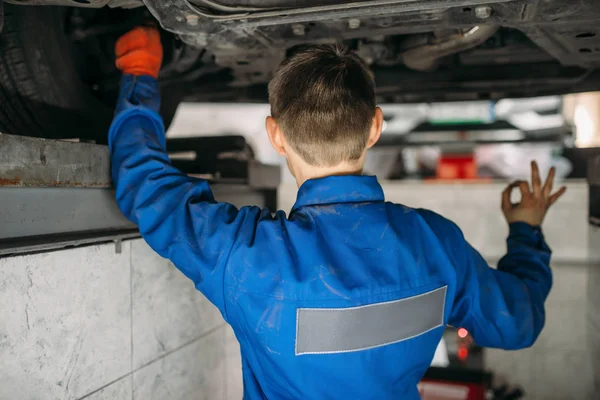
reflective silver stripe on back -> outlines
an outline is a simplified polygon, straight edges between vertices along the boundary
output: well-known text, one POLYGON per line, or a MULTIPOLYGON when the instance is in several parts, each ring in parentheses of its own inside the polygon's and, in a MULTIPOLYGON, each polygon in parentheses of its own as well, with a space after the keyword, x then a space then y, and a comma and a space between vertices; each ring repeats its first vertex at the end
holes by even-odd
POLYGON ((393 301, 371 304, 363 306, 346 308, 298 308, 296 318, 296 355, 342 353, 369 349, 395 343, 418 336, 443 325, 447 285, 435 290, 411 297, 393 301))

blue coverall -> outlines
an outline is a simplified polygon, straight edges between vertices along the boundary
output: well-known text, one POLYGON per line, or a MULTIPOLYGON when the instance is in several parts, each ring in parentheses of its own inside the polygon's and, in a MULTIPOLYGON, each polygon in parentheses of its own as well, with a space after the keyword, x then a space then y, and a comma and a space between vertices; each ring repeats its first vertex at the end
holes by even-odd
POLYGON ((456 225, 433 212, 385 202, 382 189, 374 176, 333 176, 304 182, 290 215, 280 212, 275 215, 254 206, 236 209, 233 205, 215 202, 207 181, 187 176, 171 166, 165 148, 165 131, 158 111, 160 99, 156 79, 125 75, 122 80, 116 115, 109 132, 112 170, 118 204, 128 219, 137 224, 143 237, 158 254, 171 260, 219 310, 233 329, 241 346, 245 399, 419 399, 417 384, 429 366, 446 324, 467 329, 479 345, 509 349, 528 347, 535 341, 545 322, 544 302, 551 288, 550 253, 539 228, 522 223, 510 224, 507 255, 499 262, 497 270, 489 268, 478 252, 469 245, 456 225))

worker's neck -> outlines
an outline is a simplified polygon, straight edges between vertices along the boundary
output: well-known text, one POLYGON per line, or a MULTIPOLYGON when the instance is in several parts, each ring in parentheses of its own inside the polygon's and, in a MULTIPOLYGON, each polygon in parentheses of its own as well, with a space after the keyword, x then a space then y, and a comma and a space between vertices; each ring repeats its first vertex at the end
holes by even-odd
POLYGON ((308 180, 322 178, 330 176, 361 175, 363 171, 364 160, 362 159, 355 163, 342 163, 338 165, 329 167, 318 167, 303 163, 295 165, 289 165, 290 169, 296 180, 299 188, 302 184, 308 180))

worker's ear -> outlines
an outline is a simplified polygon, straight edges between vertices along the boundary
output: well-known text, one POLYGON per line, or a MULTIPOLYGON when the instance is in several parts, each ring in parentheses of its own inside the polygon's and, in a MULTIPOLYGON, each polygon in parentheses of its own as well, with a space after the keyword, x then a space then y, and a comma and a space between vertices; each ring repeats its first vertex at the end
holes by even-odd
POLYGON ((372 148, 379 139, 381 135, 383 124, 383 114, 381 108, 376 107, 375 113, 373 118, 371 127, 367 144, 367 148, 372 148))
POLYGON ((271 143, 274 149, 281 155, 286 156, 286 152, 285 148, 283 134, 276 120, 273 117, 269 116, 266 119, 266 129, 271 143))

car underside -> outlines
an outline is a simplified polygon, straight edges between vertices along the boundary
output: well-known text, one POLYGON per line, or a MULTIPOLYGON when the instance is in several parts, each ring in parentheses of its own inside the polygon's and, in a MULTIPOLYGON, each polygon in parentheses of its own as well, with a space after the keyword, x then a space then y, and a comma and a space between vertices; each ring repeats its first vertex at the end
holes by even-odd
MULTIPOLYGON (((210 102, 263 102, 267 100, 266 85, 273 71, 286 56, 300 46, 318 43, 337 43, 350 47, 363 57, 374 71, 379 101, 383 103, 447 101, 524 97, 598 90, 600 85, 600 3, 596 0, 498 0, 485 2, 473 0, 380 0, 358 1, 318 0, 138 0, 12 0, 4 6, 4 27, 0 40, 15 29, 25 35, 39 37, 26 42, 48 47, 39 36, 59 18, 64 37, 61 43, 73 50, 61 57, 72 59, 74 66, 70 69, 95 98, 110 108, 118 86, 118 74, 113 65, 112 47, 117 36, 134 25, 157 21, 163 29, 166 54, 160 78, 164 96, 171 94, 175 105, 182 99, 210 102), (39 26, 33 27, 39 9, 52 9, 39 18, 39 26), (29 19, 27 23, 18 22, 24 13, 29 19)), ((0 117, 0 128, 11 133, 26 134, 16 131, 0 117)), ((41 55, 37 62, 52 65, 51 54, 41 55)), ((68 71, 64 68, 57 72, 65 83, 69 81, 68 71)), ((47 74, 54 73, 50 65, 47 74)))

